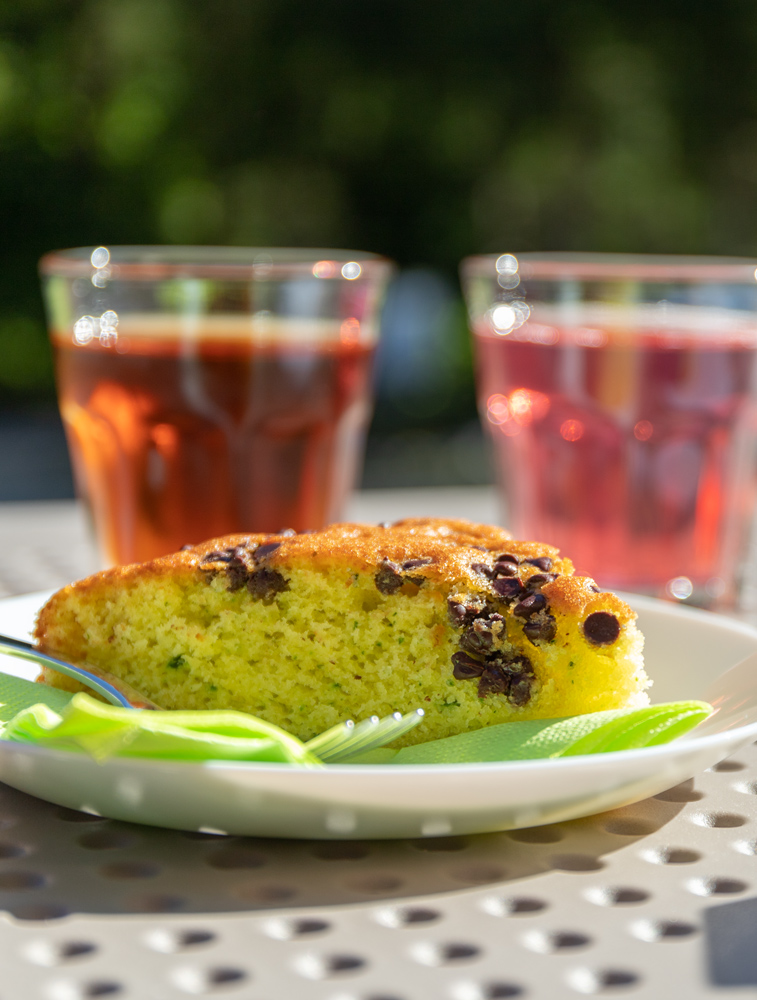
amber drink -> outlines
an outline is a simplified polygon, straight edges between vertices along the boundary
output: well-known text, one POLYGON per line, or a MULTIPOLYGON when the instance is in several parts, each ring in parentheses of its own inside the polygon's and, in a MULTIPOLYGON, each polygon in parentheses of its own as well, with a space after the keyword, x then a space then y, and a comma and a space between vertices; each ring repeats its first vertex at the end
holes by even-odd
MULTIPOLYGON (((102 269, 93 267, 88 283, 52 272, 49 258, 44 259, 59 398, 78 490, 89 506, 102 552, 108 563, 142 561, 215 536, 238 532, 316 529, 338 518, 358 473, 370 407, 371 364, 376 342, 375 315, 389 267, 374 258, 337 261, 318 254, 314 261, 275 261, 275 251, 249 253, 250 263, 223 262, 224 276, 207 274, 207 264, 190 260, 194 275, 169 282, 161 271, 128 275, 131 259, 117 269, 130 247, 110 250, 102 296, 95 309, 77 309, 76 289, 91 298, 102 269), (151 300, 164 308, 145 311, 144 286, 125 297, 127 275, 133 285, 162 285, 164 292, 151 300), (67 323, 55 313, 69 288, 67 323), (229 276, 229 266, 244 270, 229 276)), ((60 258, 70 265, 64 254, 52 255, 53 267, 60 258)))

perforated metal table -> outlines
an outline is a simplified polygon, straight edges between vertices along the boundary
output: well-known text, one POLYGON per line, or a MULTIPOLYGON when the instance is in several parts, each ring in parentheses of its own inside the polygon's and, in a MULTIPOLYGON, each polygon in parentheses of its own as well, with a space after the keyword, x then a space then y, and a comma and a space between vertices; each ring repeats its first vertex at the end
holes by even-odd
MULTIPOLYGON (((197 995, 242 1000, 477 1000, 504 997, 570 998, 582 995, 685 998, 755 996, 757 986, 757 745, 690 781, 637 805, 583 820, 506 833, 397 842, 288 842, 153 829, 68 811, 0 785, 0 968, 0 1000, 74 1000, 98 996, 164 1000, 197 995)), ((97 567, 80 510, 72 503, 0 506, 0 590, 5 595, 56 587, 97 567)), ((498 518, 494 492, 483 490, 376 492, 357 497, 349 516, 372 521, 419 513, 454 514, 487 521, 498 518)))

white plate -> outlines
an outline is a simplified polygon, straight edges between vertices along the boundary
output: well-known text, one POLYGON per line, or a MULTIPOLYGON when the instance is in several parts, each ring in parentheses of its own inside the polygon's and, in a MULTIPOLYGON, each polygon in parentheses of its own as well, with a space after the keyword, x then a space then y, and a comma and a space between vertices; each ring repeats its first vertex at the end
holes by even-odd
MULTIPOLYGON (((55 803, 127 821, 191 830, 207 830, 245 835, 339 839, 395 838, 472 833, 543 824, 579 817, 637 801, 689 778, 727 756, 757 736, 757 694, 754 679, 757 662, 757 631, 736 621, 643 598, 632 598, 646 641, 646 659, 656 701, 701 698, 715 704, 718 711, 690 736, 665 746, 602 755, 505 763, 410 766, 332 766, 316 771, 278 764, 223 762, 194 763, 112 759, 101 765, 86 756, 0 741, 0 781, 55 803)), ((26 638, 44 594, 0 600, 0 632, 26 638)), ((19 661, 0 656, 0 669, 29 677, 34 670, 19 661)))

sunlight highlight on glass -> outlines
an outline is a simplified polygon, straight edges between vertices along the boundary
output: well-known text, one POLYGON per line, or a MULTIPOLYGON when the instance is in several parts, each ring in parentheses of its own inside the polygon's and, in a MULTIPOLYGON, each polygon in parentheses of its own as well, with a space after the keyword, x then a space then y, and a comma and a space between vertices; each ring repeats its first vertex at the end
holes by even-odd
POLYGON ((644 442, 648 441, 652 437, 654 430, 653 424, 647 420, 639 420, 634 426, 634 435, 637 440, 644 442))
POLYGON ((575 442, 581 439, 584 433, 584 426, 582 422, 576 419, 568 419, 561 424, 560 433, 564 440, 568 442, 575 442))
POLYGON ((694 587, 691 580, 685 576, 680 576, 674 578, 669 581, 666 587, 667 593, 672 597, 678 600, 686 600, 692 595, 694 587))
POLYGON ((334 261, 328 260, 324 260, 316 263, 313 267, 312 272, 315 277, 325 279, 334 277, 337 271, 337 263, 334 261))
POLYGON ((110 257, 110 251, 105 247, 102 246, 95 249, 92 253, 90 258, 92 266, 99 269, 103 268, 109 263, 110 257))

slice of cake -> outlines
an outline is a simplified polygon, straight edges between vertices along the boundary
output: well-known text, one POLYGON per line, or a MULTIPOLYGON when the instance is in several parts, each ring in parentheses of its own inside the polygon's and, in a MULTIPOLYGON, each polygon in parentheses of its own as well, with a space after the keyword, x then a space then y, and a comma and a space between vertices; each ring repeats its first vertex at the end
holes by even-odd
MULTIPOLYGON (((422 742, 506 721, 562 716, 647 704, 642 642, 633 611, 614 594, 600 592, 592 580, 574 576, 571 562, 547 544, 513 540, 505 530, 456 520, 409 519, 390 525, 338 524, 317 532, 227 536, 145 563, 110 569, 62 589, 41 609, 35 636, 42 651, 108 671, 167 709, 239 709, 271 722, 306 740, 343 720, 424 708, 426 720, 403 741, 422 742)), ((46 668, 42 681, 74 691, 76 683, 46 668)))

